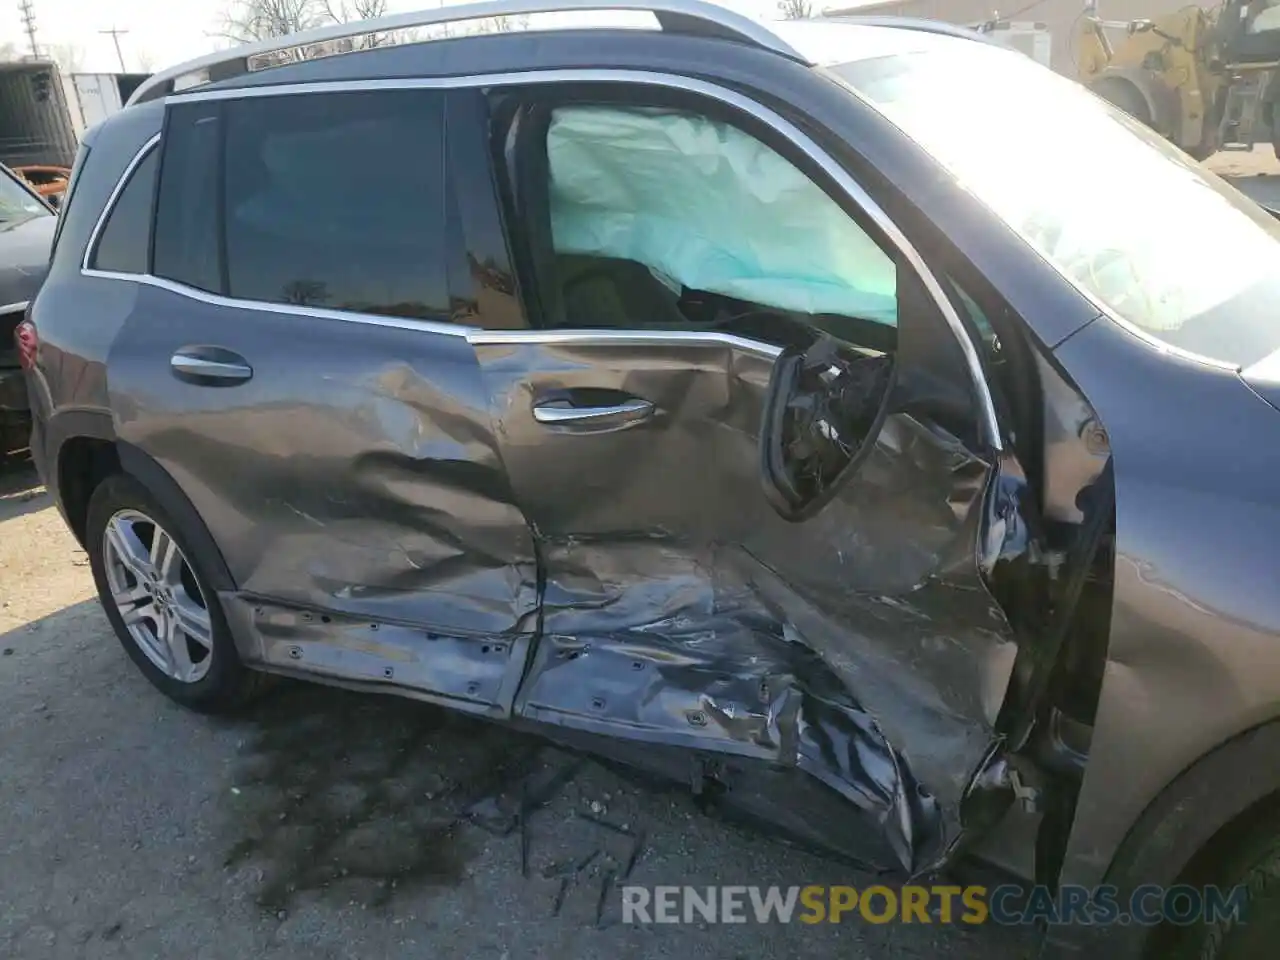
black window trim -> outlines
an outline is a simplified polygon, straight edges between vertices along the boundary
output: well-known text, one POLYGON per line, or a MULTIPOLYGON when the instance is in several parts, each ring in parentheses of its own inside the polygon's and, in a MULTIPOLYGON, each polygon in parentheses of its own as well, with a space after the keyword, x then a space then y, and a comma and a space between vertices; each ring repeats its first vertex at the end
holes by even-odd
MULTIPOLYGON (((983 363, 961 317, 938 278, 908 237, 861 184, 805 131, 770 107, 721 83, 654 70, 591 67, 450 76, 300 83, 200 91, 172 95, 165 100, 167 104, 309 93, 420 88, 439 89, 514 87, 556 83, 627 83, 668 87, 707 97, 751 115, 806 155, 848 200, 872 220, 923 285, 960 348, 978 402, 982 440, 993 454, 1004 451, 1004 438, 983 363)), ((644 343, 712 340, 771 356, 777 348, 739 336, 716 332, 652 331, 487 330, 427 320, 417 321, 330 309, 231 299, 150 275, 112 274, 90 270, 86 256, 81 275, 146 283, 197 300, 223 306, 440 333, 466 338, 472 345, 619 341, 644 343)), ((122 177, 97 224, 89 247, 96 245, 98 230, 115 205, 126 178, 122 177)), ((159 141, 159 134, 134 159, 139 163, 144 151, 159 141)))

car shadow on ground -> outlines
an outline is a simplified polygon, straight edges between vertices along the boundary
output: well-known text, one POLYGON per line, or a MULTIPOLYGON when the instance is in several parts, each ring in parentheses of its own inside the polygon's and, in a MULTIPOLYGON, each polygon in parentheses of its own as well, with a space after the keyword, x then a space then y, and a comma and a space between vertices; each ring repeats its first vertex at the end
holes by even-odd
POLYGON ((842 863, 701 813, 684 786, 650 781, 520 732, 404 698, 356 693, 283 679, 257 703, 233 717, 205 717, 177 707, 151 688, 120 649, 96 600, 85 600, 0 634, 0 727, 0 810, 0 896, 13 923, 0 910, 0 956, 55 956, 27 948, 33 935, 74 928, 98 945, 119 944, 120 956, 174 955, 172 938, 192 929, 213 946, 198 956, 259 956, 271 944, 293 956, 565 956, 619 960, 655 956, 920 958, 937 955, 1002 960, 1026 956, 1028 941, 1020 931, 936 925, 873 925, 854 917, 843 923, 636 926, 622 922, 620 886, 853 884, 862 888, 878 879, 842 863), (79 899, 50 907, 46 891, 64 889, 79 899), (139 901, 137 891, 159 881, 170 885, 139 901), (157 911, 161 893, 179 905, 157 911))
POLYGON ((546 760, 571 765, 575 759, 557 754, 540 741, 442 709, 402 698, 357 694, 318 685, 283 680, 263 700, 239 719, 216 721, 239 736, 234 789, 237 827, 243 834, 228 850, 225 865, 259 864, 258 902, 268 911, 287 906, 297 894, 331 889, 335 896, 381 905, 397 890, 455 884, 461 880, 470 854, 464 825, 484 822, 483 812, 546 760))

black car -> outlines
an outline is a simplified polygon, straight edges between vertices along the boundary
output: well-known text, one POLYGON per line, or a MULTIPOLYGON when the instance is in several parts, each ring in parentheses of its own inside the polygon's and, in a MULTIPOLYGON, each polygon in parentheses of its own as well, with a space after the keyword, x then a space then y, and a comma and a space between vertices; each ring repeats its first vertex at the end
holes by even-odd
POLYGON ((29 433, 29 415, 26 386, 20 363, 20 346, 16 338, 17 326, 44 278, 57 221, 52 209, 20 178, 0 164, 0 457, 27 446, 29 433))
POLYGON ((1280 920, 1273 879, 1280 869, 1280 597, 1272 586, 1280 551, 1280 222, 1123 113, 1022 55, 959 28, 908 19, 764 24, 695 0, 614 3, 643 22, 430 38, 306 60, 282 50, 332 51, 339 40, 477 17, 598 9, 586 0, 500 0, 336 27, 214 55, 157 74, 87 139, 46 282, 21 328, 38 466, 90 560, 104 609, 130 658, 161 692, 197 710, 231 709, 261 691, 271 673, 413 697, 545 734, 690 783, 705 797, 901 877, 926 877, 958 861, 985 860, 1051 891, 1088 892, 1084 921, 1051 926, 1061 945, 1105 938, 1099 957, 1270 957, 1280 920), (1249 914, 1187 914, 1176 897, 1209 887, 1237 891, 1249 914), (393 191, 355 174, 376 162, 397 170, 393 191))

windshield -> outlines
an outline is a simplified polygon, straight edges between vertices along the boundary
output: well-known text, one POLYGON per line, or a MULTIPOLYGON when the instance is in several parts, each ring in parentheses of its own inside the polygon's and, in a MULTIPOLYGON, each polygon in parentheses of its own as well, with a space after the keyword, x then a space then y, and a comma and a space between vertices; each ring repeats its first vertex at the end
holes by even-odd
POLYGON ((12 176, 12 175, 0 174, 0 223, 10 223, 39 216, 53 216, 51 212, 40 200, 24 187, 12 176))
POLYGON ((1171 346, 1243 367, 1280 347, 1280 222, 1142 125, 1020 53, 977 42, 914 32, 909 50, 836 65, 829 68, 938 159, 956 178, 1093 298, 1126 321, 1171 346))

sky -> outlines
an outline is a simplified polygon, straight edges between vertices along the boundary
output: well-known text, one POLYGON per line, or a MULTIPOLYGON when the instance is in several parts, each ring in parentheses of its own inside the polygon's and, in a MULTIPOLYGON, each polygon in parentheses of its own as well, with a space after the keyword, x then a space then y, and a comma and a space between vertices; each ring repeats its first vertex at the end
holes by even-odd
MULTIPOLYGON (((115 72, 121 68, 111 36, 99 32, 115 28, 125 32, 119 38, 127 71, 158 70, 225 46, 217 34, 230 0, 32 0, 39 44, 76 50, 79 60, 75 69, 86 72, 115 72)), ((28 47, 17 0, 0 0, 0 43, 11 42, 24 54, 28 47)), ((754 17, 767 18, 776 14, 776 0, 716 0, 722 4, 754 17)), ((409 11, 431 6, 438 0, 390 0, 389 12, 409 11)), ((819 9, 829 4, 819 0, 813 6, 819 9)))

